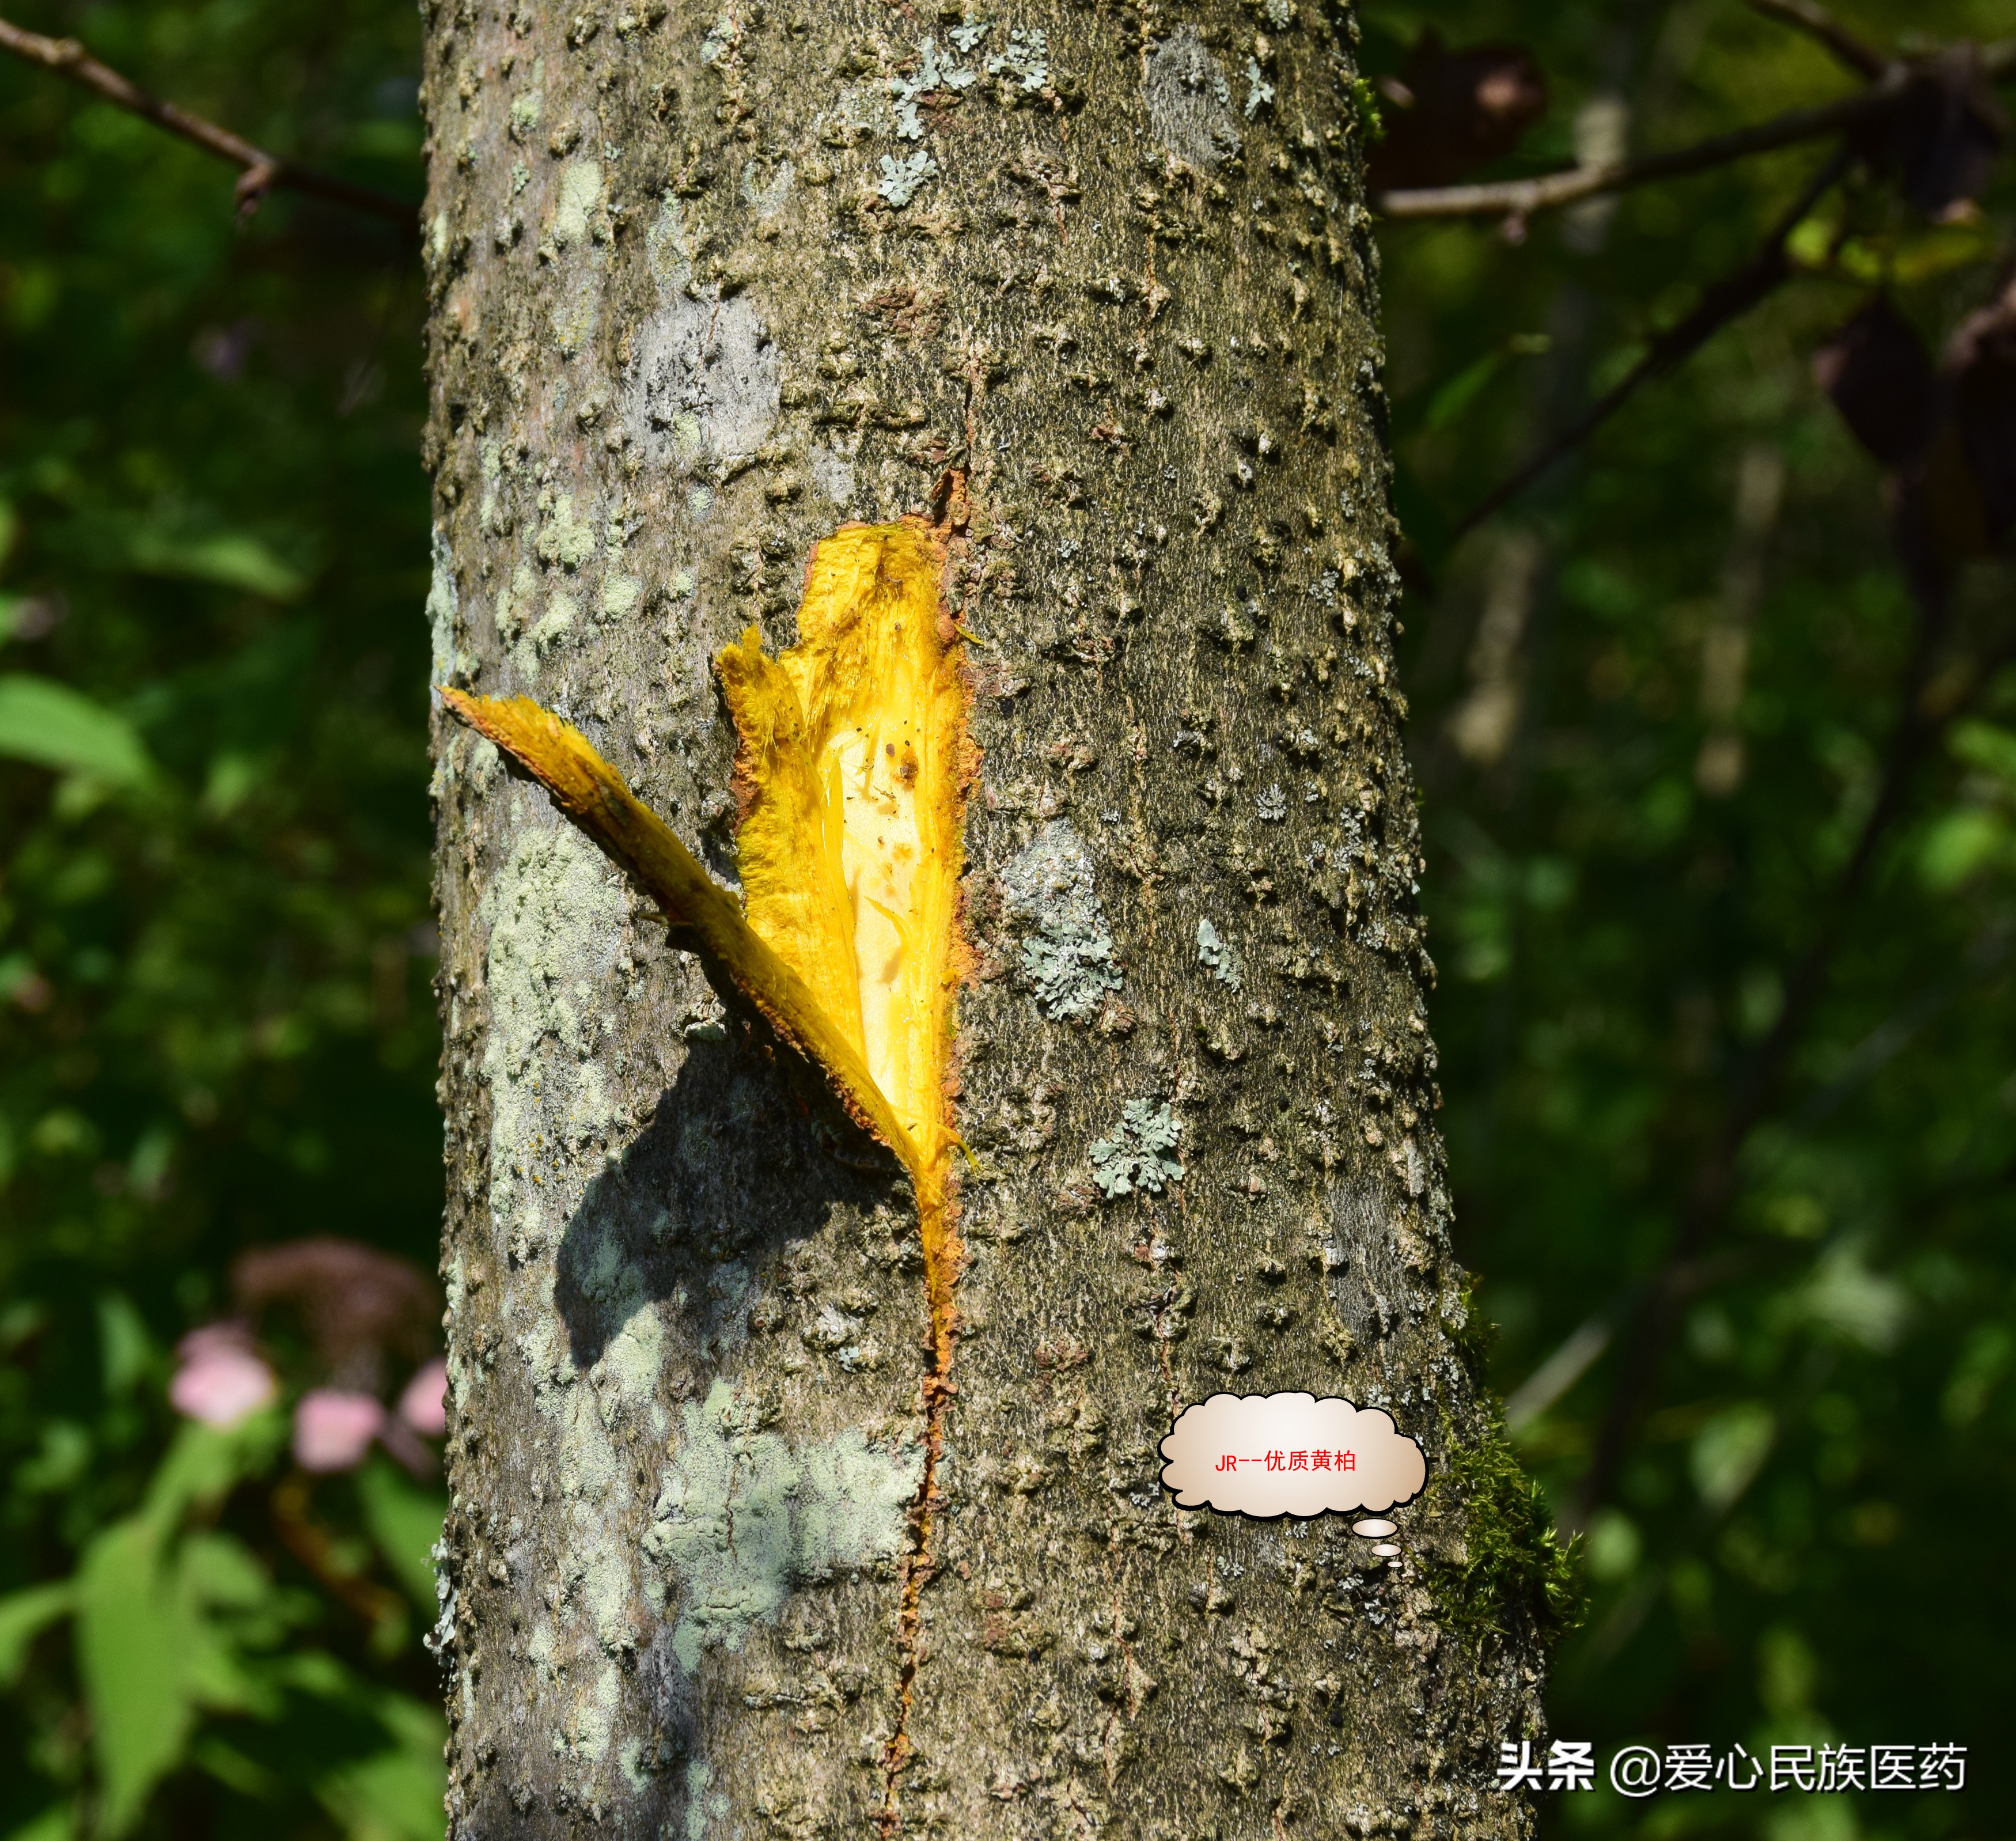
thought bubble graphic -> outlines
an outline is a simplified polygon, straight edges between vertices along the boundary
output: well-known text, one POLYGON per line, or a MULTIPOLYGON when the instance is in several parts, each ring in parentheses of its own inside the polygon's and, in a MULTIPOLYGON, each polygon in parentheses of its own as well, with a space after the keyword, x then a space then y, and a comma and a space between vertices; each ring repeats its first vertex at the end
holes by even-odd
POLYGON ((1305 1392, 1250 1396, 1221 1393, 1184 1410, 1160 1446, 1165 1461, 1161 1479, 1182 1508, 1202 1508, 1262 1519, 1312 1517, 1327 1511, 1384 1511, 1409 1500, 1421 1490, 1427 1475, 1424 1456, 1414 1440, 1397 1432, 1389 1414, 1336 1397, 1319 1399, 1305 1392))

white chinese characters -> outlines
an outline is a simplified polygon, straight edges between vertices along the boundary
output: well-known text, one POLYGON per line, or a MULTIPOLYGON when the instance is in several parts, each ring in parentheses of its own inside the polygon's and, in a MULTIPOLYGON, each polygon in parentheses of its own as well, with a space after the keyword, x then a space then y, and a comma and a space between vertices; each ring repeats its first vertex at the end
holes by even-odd
MULTIPOLYGON (((1611 1788, 1629 1798, 1726 1789, 1742 1792, 1832 1794, 1852 1791, 1958 1792, 1966 1786, 1967 1747, 1955 1743, 1848 1745, 1776 1744, 1759 1756, 1737 1741, 1723 1749, 1705 1743, 1673 1743, 1661 1749, 1640 1743, 1622 1746, 1611 1755, 1605 1775, 1611 1788)), ((1553 1740, 1540 1753, 1531 1739, 1502 1742, 1494 1785, 1499 1791, 1588 1791, 1595 1789, 1597 1767, 1593 1742, 1553 1740)))

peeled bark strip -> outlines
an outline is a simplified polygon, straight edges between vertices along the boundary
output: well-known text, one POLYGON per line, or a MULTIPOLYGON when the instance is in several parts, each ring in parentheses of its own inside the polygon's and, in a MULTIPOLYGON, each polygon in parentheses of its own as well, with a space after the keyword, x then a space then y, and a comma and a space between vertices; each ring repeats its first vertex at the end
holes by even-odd
MULTIPOLYGON (((646 899, 489 741, 444 716, 437 726, 453 1433, 441 1647, 452 1671, 451 1832, 458 1836, 1494 1835, 1525 1832, 1526 1806, 1490 1789, 1499 1742, 1533 1735, 1550 1553, 1471 1376, 1422 996, 1431 975, 1412 904, 1419 852, 1393 679, 1384 412, 1348 19, 1293 2, 909 14, 866 5, 450 9, 429 23, 435 682, 488 697, 530 697, 574 724, 720 878, 736 873, 736 730, 796 643, 815 547, 858 524, 943 534, 942 632, 963 655, 969 742, 949 1120, 967 1145, 937 1205, 869 1137, 807 1101, 768 1032, 729 1013, 646 899), (1428 1490, 1394 1515, 1392 1563, 1337 1518, 1262 1523, 1172 1508, 1156 1448, 1180 1408, 1215 1393, 1296 1390, 1383 1407, 1429 1454, 1428 1490)), ((855 711, 793 795, 809 809, 869 733, 855 711)), ((860 964, 871 1007, 902 985, 899 928, 860 964)), ((855 880, 866 930, 891 928, 884 866, 855 880)))

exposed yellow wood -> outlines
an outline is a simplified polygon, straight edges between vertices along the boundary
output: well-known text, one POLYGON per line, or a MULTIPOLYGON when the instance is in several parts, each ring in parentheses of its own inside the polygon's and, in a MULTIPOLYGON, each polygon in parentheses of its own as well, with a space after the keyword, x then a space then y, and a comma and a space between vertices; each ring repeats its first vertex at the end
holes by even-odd
POLYGON ((836 1022, 799 975, 752 927, 731 895, 716 884, 675 834, 632 794, 620 774, 578 731, 528 698, 491 699, 445 688, 441 694, 450 709, 514 758, 546 787, 563 812, 607 852, 661 908, 668 922, 684 931, 705 964, 748 999, 784 1039, 819 1067, 853 1118, 888 1146, 915 1176, 923 1165, 918 1147, 872 1075, 862 1055, 859 1032, 836 1022))
POLYGON ((844 528, 815 549, 800 612, 798 643, 769 660, 754 628, 720 654, 716 665, 743 743, 737 778, 743 808, 737 848, 749 920, 846 1029, 917 1147, 921 1169, 937 1173, 953 1141, 946 1093, 958 954, 957 925, 965 758, 963 679, 940 621, 943 550, 928 528, 907 524, 844 528))

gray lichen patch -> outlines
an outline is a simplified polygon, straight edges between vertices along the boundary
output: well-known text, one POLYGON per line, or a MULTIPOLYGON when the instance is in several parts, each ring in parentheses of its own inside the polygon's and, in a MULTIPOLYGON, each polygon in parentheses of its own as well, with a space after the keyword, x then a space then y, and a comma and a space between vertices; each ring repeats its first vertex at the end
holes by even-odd
POLYGON ((1013 82, 1022 92, 1032 94, 1041 92, 1049 81, 1046 33, 1038 28, 1013 28, 1005 51, 988 58, 986 67, 989 74, 1013 82))
POLYGON ((690 1676, 707 1646, 739 1649, 753 1625, 775 1621, 795 1588, 895 1556, 903 1546, 905 1511, 923 1478, 925 1451, 919 1442, 877 1445, 858 1430, 847 1430, 816 1444, 795 1447, 779 1433, 760 1428, 760 1416, 724 1382, 717 1378, 704 1403, 682 1409, 684 1438, 661 1483, 643 1549, 664 1570, 681 1607, 671 1644, 681 1667, 690 1676))
POLYGON ((856 466, 850 456, 832 447, 815 447, 809 458, 809 470, 815 487, 833 505, 843 510, 851 506, 855 494, 856 466))
POLYGON ((592 516, 577 516, 574 495, 564 492, 553 495, 546 521, 539 534, 536 549, 542 561, 573 571, 594 553, 598 540, 592 516))
POLYGON ((432 538, 430 582, 426 606, 431 638, 430 676, 434 685, 447 684, 458 668, 457 632, 460 611, 459 592, 454 575, 452 553, 441 530, 437 526, 432 538))
POLYGON ((1143 93, 1151 129, 1163 147, 1176 158, 1201 171, 1214 171, 1239 151, 1242 135, 1232 109, 1230 88, 1224 70, 1190 25, 1185 24, 1151 50, 1145 63, 1143 93))
POLYGON ((1244 974, 1242 958, 1233 944, 1222 938, 1209 919, 1200 919, 1196 933, 1200 963, 1211 971, 1217 981, 1237 992, 1243 988, 1244 974))
POLYGON ((592 215, 603 200, 603 180, 601 166, 593 160, 584 160, 571 162, 562 174, 551 232, 553 243, 562 251, 585 241, 590 234, 592 215))
POLYGON ((1139 1191, 1160 1194, 1166 1185, 1182 1182, 1185 1170, 1175 1150, 1183 1128, 1167 1102, 1154 1107, 1145 1098, 1126 1102, 1121 1120, 1111 1137, 1095 1141, 1090 1152, 1094 1179, 1105 1198, 1115 1200, 1139 1191))
POLYGON ((1067 822, 1058 819, 1048 823, 1001 874, 1007 913, 1030 929, 1023 941, 1022 968, 1042 1012, 1053 1018, 1087 1020, 1098 1013, 1107 993, 1121 988, 1114 961, 1114 942, 1094 884, 1092 860, 1085 845, 1067 822))
MULTIPOLYGON (((919 67, 913 75, 891 79, 888 84, 896 120, 895 132, 899 138, 913 142, 923 139, 924 132, 920 111, 920 99, 934 92, 963 92, 977 81, 977 73, 956 59, 943 59, 934 38, 926 37, 919 47, 919 67)), ((963 28, 953 34, 955 40, 965 35, 963 28)))
POLYGON ((740 294, 722 301, 668 288, 662 308, 638 330, 624 398, 625 424, 644 459, 689 471, 701 464, 745 458, 761 445, 778 417, 780 398, 779 355, 754 304, 740 294))
POLYGON ((753 207, 759 221, 773 218, 783 207, 792 190, 795 177, 794 164, 787 157, 767 171, 754 159, 744 163, 739 187, 743 200, 753 207))
MULTIPOLYGON (((688 225, 676 200, 668 199, 646 233, 645 247, 660 306, 632 335, 620 401, 620 419, 638 455, 645 461, 687 473, 747 459, 764 443, 778 418, 781 394, 779 353, 757 307, 741 294, 723 298, 719 287, 697 280, 693 265, 700 233, 688 225)), ((787 159, 766 171, 753 161, 744 166, 742 183, 761 214, 781 208, 794 184, 794 168, 787 159)))
POLYGON ((540 1193, 530 1167, 539 1148, 587 1142, 606 1133, 611 1122, 603 1073, 593 1057, 614 994, 609 989, 621 949, 627 913, 621 884, 596 847, 571 827, 556 823, 518 837, 482 905, 490 933, 484 971, 491 1013, 482 1065, 491 1097, 490 1205, 496 1233, 514 1246, 542 1242, 545 1233, 540 1193))
POLYGON ((885 154, 880 157, 880 177, 877 187, 877 193, 895 209, 907 207, 926 181, 939 170, 936 159, 928 152, 920 149, 900 160, 885 154))
POLYGON ((1276 92, 1273 86, 1267 79, 1258 60, 1249 56, 1247 67, 1247 94, 1244 112, 1248 121, 1255 119, 1263 110, 1270 109, 1274 101, 1276 92))

